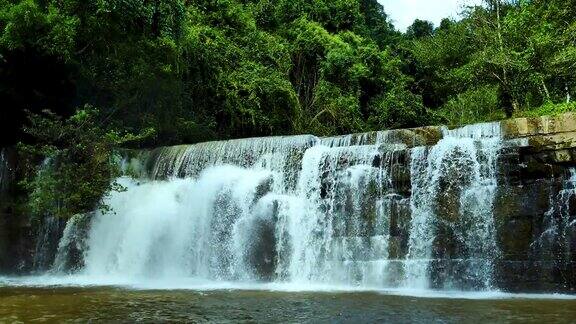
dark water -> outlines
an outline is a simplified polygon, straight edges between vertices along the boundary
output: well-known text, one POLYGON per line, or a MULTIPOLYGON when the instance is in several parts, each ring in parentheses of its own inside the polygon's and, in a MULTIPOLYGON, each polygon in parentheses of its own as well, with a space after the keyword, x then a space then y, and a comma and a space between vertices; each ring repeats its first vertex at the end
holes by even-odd
POLYGON ((5 287, 0 289, 0 322, 59 322, 66 321, 89 322, 183 322, 264 323, 278 322, 301 323, 373 323, 377 322, 424 323, 514 322, 523 323, 565 323, 576 322, 576 300, 519 298, 488 300, 479 300, 448 298, 423 298, 366 293, 305 293, 258 291, 241 291, 237 290, 202 292, 179 290, 181 291, 130 290, 111 288, 41 288, 5 287))

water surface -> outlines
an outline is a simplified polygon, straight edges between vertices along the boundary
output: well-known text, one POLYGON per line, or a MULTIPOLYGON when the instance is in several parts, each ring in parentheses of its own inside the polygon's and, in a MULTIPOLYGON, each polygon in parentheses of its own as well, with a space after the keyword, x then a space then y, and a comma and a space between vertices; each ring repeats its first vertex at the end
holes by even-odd
POLYGON ((45 287, 5 286, 0 288, 0 322, 65 321, 163 322, 170 321, 247 323, 245 322, 321 322, 343 323, 348 322, 360 323, 381 322, 436 322, 455 323, 470 322, 567 323, 576 321, 576 301, 568 296, 526 295, 494 295, 470 294, 454 295, 432 294, 428 297, 387 294, 379 292, 291 292, 285 291, 225 289, 204 291, 186 290, 147 290, 106 287, 45 287))

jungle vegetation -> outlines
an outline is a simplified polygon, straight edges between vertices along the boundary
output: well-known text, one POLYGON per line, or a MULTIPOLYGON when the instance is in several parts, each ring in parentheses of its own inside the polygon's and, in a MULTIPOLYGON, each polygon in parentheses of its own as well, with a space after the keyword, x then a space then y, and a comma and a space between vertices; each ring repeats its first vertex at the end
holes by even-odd
MULTIPOLYGON (((66 167, 87 168, 110 157, 110 151, 119 146, 147 147, 232 138, 309 133, 320 136, 444 123, 454 125, 495 120, 513 116, 549 114, 576 109, 572 99, 576 93, 576 0, 486 0, 483 5, 463 8, 459 20, 444 19, 439 26, 418 19, 403 34, 395 28, 378 0, 0 0, 0 109, 1 147, 19 143, 25 155, 35 160, 60 156, 59 174, 67 174, 66 167), (96 153, 88 155, 90 145, 96 153)), ((75 190, 59 176, 46 176, 46 182, 34 180, 39 171, 34 169, 23 172, 33 176, 25 185, 31 193, 50 181, 64 197, 75 190)), ((96 197, 107 188, 100 179, 85 179, 101 189, 87 189, 87 196, 96 197)), ((97 164, 99 176, 110 178, 109 166, 97 164)), ((70 209, 67 214, 93 206, 70 209)))

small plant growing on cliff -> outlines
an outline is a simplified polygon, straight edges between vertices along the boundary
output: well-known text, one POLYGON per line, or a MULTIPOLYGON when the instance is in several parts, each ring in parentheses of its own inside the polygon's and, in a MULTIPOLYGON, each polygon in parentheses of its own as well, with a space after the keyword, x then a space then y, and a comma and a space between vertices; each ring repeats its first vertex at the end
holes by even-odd
POLYGON ((119 175, 119 168, 114 159, 114 150, 129 143, 139 141, 152 135, 154 130, 149 129, 140 134, 120 133, 106 127, 98 110, 90 106, 85 106, 68 119, 64 119, 48 111, 39 114, 29 113, 29 123, 24 129, 31 137, 32 144, 19 143, 19 150, 24 162, 24 179, 20 182, 28 194, 26 207, 32 215, 38 217, 49 215, 67 218, 79 213, 83 213, 98 209, 108 211, 109 207, 103 203, 102 198, 111 191, 120 191, 124 189, 113 180, 119 175))

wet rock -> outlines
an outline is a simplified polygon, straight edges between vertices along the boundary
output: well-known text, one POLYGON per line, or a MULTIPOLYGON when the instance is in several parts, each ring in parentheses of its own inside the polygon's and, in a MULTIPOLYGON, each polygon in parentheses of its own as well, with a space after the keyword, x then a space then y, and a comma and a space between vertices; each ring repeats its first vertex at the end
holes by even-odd
POLYGON ((520 148, 514 147, 508 147, 501 150, 498 158, 497 167, 498 168, 497 175, 497 179, 499 184, 504 185, 518 185, 522 183, 521 171, 523 170, 523 166, 520 159, 520 148))
POLYGON ((529 256, 531 245, 537 237, 538 233, 543 231, 542 225, 544 216, 550 207, 550 196, 558 187, 557 183, 546 180, 539 180, 534 183, 520 186, 501 186, 497 191, 494 203, 494 213, 496 229, 497 241, 501 251, 501 257, 506 260, 527 260, 529 256))
POLYGON ((404 195, 409 195, 411 190, 411 176, 410 169, 409 165, 397 163, 390 167, 390 175, 392 186, 395 192, 404 195))
POLYGON ((255 203, 259 200, 266 195, 271 192, 274 184, 274 178, 271 176, 269 176, 257 186, 256 191, 254 197, 253 203, 255 203))
POLYGON ((545 151, 566 151, 576 147, 576 132, 568 132, 564 133, 540 135, 533 136, 528 138, 528 143, 534 153, 545 151))
POLYGON ((388 207, 390 211, 390 218, 389 233, 390 237, 389 242, 389 259, 404 259, 408 252, 409 231, 411 218, 410 200, 399 196, 395 196, 390 198, 388 207))
POLYGON ((484 265, 490 260, 455 259, 435 259, 430 262, 429 269, 430 285, 433 289, 454 290, 468 291, 473 290, 482 290, 488 288, 487 283, 483 279, 473 272, 484 265))
POLYGON ((245 260, 256 274, 258 280, 269 281, 273 280, 277 263, 276 242, 275 236, 276 232, 275 223, 269 218, 261 218, 253 222, 253 230, 255 234, 251 243, 251 246, 245 260))
POLYGON ((424 127, 409 129, 404 129, 392 130, 387 132, 386 137, 389 142, 406 145, 409 148, 420 146, 430 146, 434 145, 441 140, 443 136, 441 127, 433 126, 428 127, 424 127))
POLYGON ((534 293, 546 292, 567 293, 574 293, 576 290, 576 262, 570 262, 545 261, 533 260, 524 260, 514 261, 502 260, 496 262, 495 271, 495 286, 505 291, 511 292, 534 293))
POLYGON ((439 173, 443 175, 438 181, 438 194, 436 198, 436 215, 440 220, 451 223, 457 223, 460 217, 461 203, 461 198, 462 193, 470 184, 472 180, 472 161, 466 158, 464 154, 457 148, 445 157, 441 167, 444 169, 439 173))
POLYGON ((392 236, 389 240, 389 250, 388 248, 389 259, 402 259, 405 257, 406 253, 404 246, 403 248, 404 243, 402 237, 398 236, 392 236))
POLYGON ((464 254, 459 250, 463 246, 455 232, 455 228, 449 224, 444 223, 440 222, 437 227, 436 231, 436 235, 433 244, 433 259, 457 259, 464 254))
POLYGON ((511 186, 505 185, 500 186, 497 190, 493 207, 495 219, 497 225, 512 219, 521 218, 533 219, 541 216, 550 208, 550 195, 559 190, 560 184, 556 181, 549 179, 539 179, 533 183, 524 185, 511 186))
POLYGON ((527 183, 543 179, 550 179, 559 177, 565 173, 566 169, 560 165, 554 163, 552 158, 550 158, 548 154, 540 154, 538 155, 525 155, 522 162, 519 166, 520 178, 523 183, 527 183))
POLYGON ((530 118, 522 118, 507 120, 502 122, 502 128, 506 139, 523 139, 524 142, 517 142, 516 145, 524 147, 521 153, 523 160, 536 160, 542 163, 554 165, 563 164, 576 165, 576 113, 569 113, 551 117, 547 116, 530 118))
POLYGON ((531 245, 534 241, 535 237, 535 225, 533 221, 529 219, 513 219, 507 222, 506 222, 499 227, 499 246, 502 258, 506 260, 527 260, 531 245))
POLYGON ((425 142, 427 146, 431 146, 436 144, 443 138, 443 134, 442 127, 434 126, 430 126, 428 127, 424 127, 413 129, 414 133, 423 137, 425 142))

